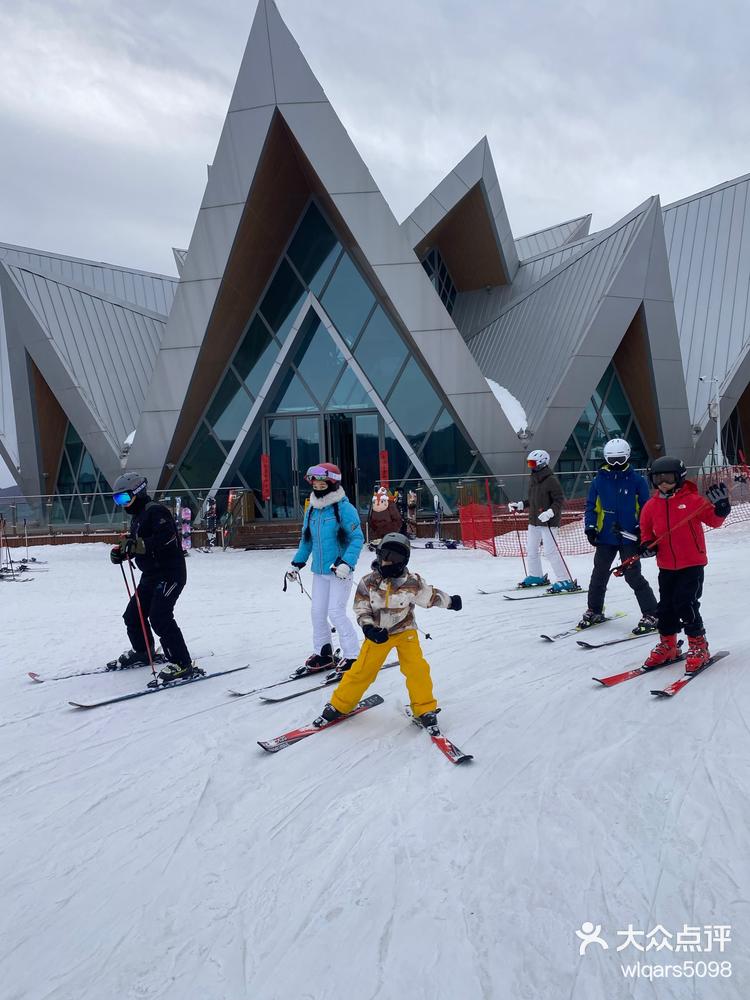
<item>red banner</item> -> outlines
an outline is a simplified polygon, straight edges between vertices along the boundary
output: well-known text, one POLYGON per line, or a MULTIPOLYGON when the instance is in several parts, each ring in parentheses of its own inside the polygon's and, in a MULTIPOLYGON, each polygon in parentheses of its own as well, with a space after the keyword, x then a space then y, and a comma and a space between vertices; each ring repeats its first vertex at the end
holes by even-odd
POLYGON ((270 456, 267 454, 261 454, 261 492, 263 501, 267 501, 271 499, 271 475, 270 456))
POLYGON ((388 487, 389 475, 389 459, 387 450, 379 451, 380 482, 383 486, 388 487))

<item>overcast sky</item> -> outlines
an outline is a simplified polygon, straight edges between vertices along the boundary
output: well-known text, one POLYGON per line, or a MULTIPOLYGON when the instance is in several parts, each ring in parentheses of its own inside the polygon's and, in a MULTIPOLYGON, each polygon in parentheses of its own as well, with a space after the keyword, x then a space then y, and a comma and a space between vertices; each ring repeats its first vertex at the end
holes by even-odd
MULTIPOLYGON (((608 225, 653 193, 666 203, 750 171, 750 130, 747 40, 750 35, 750 6, 741 0, 718 0, 710 9, 695 0, 578 0, 472 0, 325 0, 278 0, 282 14, 400 222, 484 133, 488 136, 515 236, 592 211, 594 230, 608 225)), ((0 0, 0 241, 175 274, 171 246, 187 247, 256 6, 251 0, 0 0)))

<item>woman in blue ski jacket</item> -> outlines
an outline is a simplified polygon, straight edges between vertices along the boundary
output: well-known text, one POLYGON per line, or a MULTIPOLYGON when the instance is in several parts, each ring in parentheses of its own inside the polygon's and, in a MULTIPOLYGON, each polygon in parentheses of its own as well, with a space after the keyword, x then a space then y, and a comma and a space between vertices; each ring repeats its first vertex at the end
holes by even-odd
POLYGON ((313 487, 304 519, 301 542, 286 576, 295 579, 312 555, 312 617, 314 653, 298 671, 299 675, 335 668, 341 671, 349 668, 359 654, 359 642, 355 628, 346 611, 352 585, 352 575, 364 544, 364 539, 358 511, 348 500, 342 488, 340 468, 330 463, 322 463, 307 470, 306 479, 313 487), (329 621, 336 629, 343 659, 337 664, 334 660, 329 621))
MULTIPOLYGON (((589 541, 595 548, 594 565, 588 592, 588 608, 578 626, 585 628, 603 621, 604 598, 612 564, 617 554, 623 562, 639 551, 640 532, 639 525, 640 511, 651 496, 647 480, 629 464, 631 448, 623 438, 614 438, 604 445, 605 464, 601 467, 590 486, 585 511, 585 533, 589 541)), ((648 582, 641 573, 640 560, 635 560, 624 573, 625 580, 634 592, 641 611, 641 620, 632 631, 637 634, 654 631, 657 623, 657 600, 648 582)))

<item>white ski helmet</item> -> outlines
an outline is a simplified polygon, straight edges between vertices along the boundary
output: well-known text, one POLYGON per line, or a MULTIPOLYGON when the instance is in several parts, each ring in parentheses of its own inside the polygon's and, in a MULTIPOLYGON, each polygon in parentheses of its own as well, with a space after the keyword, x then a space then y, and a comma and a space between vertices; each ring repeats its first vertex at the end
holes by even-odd
POLYGON ((527 457, 527 464, 530 469, 543 468, 549 465, 550 461, 550 456, 548 452, 542 449, 537 449, 530 452, 527 457))
POLYGON ((613 438, 604 445, 603 452, 604 459, 607 464, 612 466, 619 467, 625 466, 629 461, 631 453, 631 448, 627 441, 622 438, 613 438))

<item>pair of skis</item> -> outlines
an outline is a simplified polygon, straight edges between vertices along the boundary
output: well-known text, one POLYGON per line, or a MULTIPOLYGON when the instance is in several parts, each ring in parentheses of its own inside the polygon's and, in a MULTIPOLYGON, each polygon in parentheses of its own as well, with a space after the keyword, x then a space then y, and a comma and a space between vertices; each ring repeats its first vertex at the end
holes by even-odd
MULTIPOLYGON (((696 677, 714 663, 730 654, 728 650, 720 650, 712 656, 704 666, 693 672, 685 672, 683 676, 672 682, 662 689, 652 689, 650 693, 658 698, 669 698, 674 696, 696 677)), ((592 679, 604 687, 611 687, 666 666, 681 662, 684 658, 684 654, 681 650, 679 657, 666 664, 662 664, 654 667, 647 667, 643 665, 608 677, 592 679)))
POLYGON ((154 694, 195 683, 238 672, 249 668, 250 664, 244 666, 206 674, 202 672, 187 678, 174 681, 161 682, 158 687, 152 688, 147 687, 139 691, 91 703, 84 703, 69 701, 68 704, 75 708, 82 709, 92 709, 139 698, 148 695, 154 694))
MULTIPOLYGON (((302 740, 348 720, 378 705, 382 704, 384 700, 380 695, 374 694, 364 699, 348 714, 330 722, 326 722, 319 726, 308 725, 294 729, 270 740, 258 741, 258 745, 266 752, 275 753, 302 740)), ((457 764, 467 762, 473 759, 473 755, 464 753, 444 735, 438 732, 427 732, 432 742, 452 763, 457 764)), ((407 709, 410 719, 421 729, 425 728, 407 709)))

